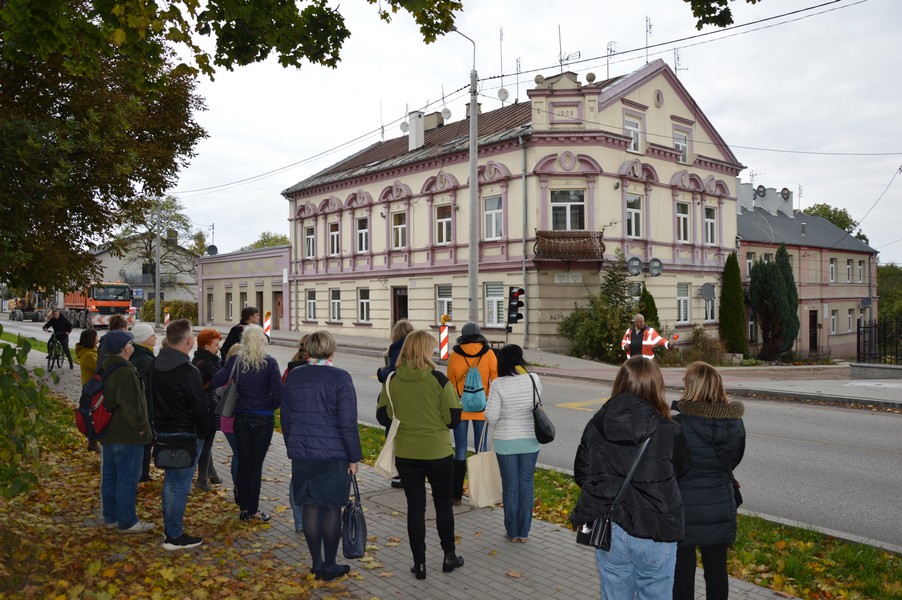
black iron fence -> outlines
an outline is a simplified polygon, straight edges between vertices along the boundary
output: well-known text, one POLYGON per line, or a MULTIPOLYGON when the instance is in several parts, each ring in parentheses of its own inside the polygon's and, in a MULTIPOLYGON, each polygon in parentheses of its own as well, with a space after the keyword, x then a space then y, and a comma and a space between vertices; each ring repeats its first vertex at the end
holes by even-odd
POLYGON ((857 333, 857 362, 862 363, 897 365, 902 365, 902 319, 886 319, 881 321, 871 321, 859 327, 857 333))

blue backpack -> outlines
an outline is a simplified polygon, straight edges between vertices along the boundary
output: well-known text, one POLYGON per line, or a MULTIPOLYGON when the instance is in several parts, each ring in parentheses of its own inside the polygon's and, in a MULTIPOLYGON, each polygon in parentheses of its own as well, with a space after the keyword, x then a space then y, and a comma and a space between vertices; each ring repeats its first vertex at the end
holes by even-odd
POLYGON ((487 401, 481 374, 478 368, 481 357, 474 366, 470 366, 467 371, 462 394, 461 399, 462 408, 464 412, 481 412, 485 410, 487 401))

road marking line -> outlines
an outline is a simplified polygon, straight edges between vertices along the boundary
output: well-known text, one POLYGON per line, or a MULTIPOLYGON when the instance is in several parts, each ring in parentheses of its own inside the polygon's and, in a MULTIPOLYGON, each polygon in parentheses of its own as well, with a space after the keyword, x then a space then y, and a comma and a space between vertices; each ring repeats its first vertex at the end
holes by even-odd
POLYGON ((587 401, 555 404, 556 407, 558 407, 576 410, 590 411, 591 412, 596 409, 588 407, 592 407, 602 405, 609 399, 607 398, 602 398, 600 399, 587 401))

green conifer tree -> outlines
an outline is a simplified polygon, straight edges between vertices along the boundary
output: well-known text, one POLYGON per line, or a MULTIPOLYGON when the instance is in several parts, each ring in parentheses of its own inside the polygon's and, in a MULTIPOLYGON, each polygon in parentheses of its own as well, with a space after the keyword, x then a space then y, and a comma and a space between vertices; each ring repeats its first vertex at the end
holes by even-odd
POLYGON ((748 357, 749 352, 746 331, 746 313, 743 290, 738 260, 736 253, 731 253, 727 259, 723 274, 722 286, 719 310, 719 331, 720 337, 727 351, 733 353, 742 353, 744 357, 748 357))
POLYGON ((788 253, 784 244, 781 244, 775 255, 775 261, 779 274, 783 278, 786 291, 786 300, 780 305, 781 310, 780 317, 783 322, 783 337, 780 352, 786 352, 792 349, 794 343, 800 327, 798 291, 793 275, 788 253))

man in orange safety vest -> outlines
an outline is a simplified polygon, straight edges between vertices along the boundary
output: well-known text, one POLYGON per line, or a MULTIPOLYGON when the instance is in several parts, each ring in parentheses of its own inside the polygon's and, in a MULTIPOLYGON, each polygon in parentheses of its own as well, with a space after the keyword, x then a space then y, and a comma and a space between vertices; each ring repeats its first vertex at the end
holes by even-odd
POLYGON ((671 344, 666 338, 661 337, 654 328, 646 325, 644 316, 641 314, 636 314, 633 320, 633 327, 627 329, 621 342, 621 346, 626 353, 628 360, 631 356, 639 355, 649 359, 654 358, 654 348, 659 345, 664 346, 665 349, 669 349, 671 344))

